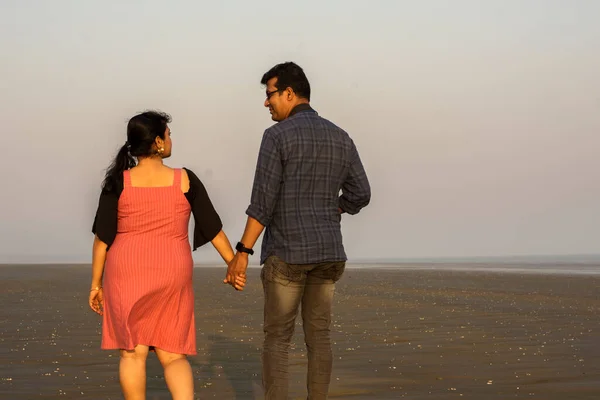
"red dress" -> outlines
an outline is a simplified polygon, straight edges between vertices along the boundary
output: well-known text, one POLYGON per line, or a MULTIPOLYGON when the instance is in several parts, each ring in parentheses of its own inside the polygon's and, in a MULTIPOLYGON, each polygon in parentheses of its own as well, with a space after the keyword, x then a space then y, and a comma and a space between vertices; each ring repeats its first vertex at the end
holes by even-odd
POLYGON ((123 190, 118 201, 118 213, 117 234, 107 254, 103 283, 104 293, 104 307, 101 349, 132 349, 139 343, 174 353, 193 355, 197 354, 194 313, 194 298, 192 282, 193 262, 188 232, 191 207, 181 189, 181 169, 174 169, 174 185, 166 187, 131 187, 130 172, 125 170, 123 190))

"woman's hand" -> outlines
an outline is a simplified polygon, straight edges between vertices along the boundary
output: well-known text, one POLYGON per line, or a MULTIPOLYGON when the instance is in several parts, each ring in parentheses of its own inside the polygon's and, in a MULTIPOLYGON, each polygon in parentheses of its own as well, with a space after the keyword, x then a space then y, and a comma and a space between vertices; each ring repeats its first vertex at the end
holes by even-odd
POLYGON ((248 264, 248 253, 236 253, 236 254, 232 261, 228 265, 226 277, 223 281, 224 283, 232 285, 236 290, 241 291, 243 290, 246 284, 247 277, 246 272, 248 264))
POLYGON ((94 238, 92 254, 92 279, 90 285, 91 288, 89 298, 89 305, 93 311, 100 315, 103 315, 103 294, 102 287, 104 267, 106 259, 108 245, 96 235, 94 238))
POLYGON ((103 315, 103 291, 102 287, 97 289, 93 289, 90 291, 89 300, 89 305, 91 309, 95 312, 100 315, 103 315))

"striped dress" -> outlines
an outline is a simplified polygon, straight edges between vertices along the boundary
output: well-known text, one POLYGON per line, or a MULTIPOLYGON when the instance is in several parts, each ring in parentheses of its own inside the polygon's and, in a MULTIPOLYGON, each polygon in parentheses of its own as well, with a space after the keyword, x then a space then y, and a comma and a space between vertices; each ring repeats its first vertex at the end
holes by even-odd
POLYGON ((118 201, 118 213, 117 234, 107 254, 104 276, 104 307, 101 349, 133 349, 138 343, 174 353, 193 355, 197 354, 194 313, 194 297, 192 284, 193 262, 188 234, 191 206, 181 190, 181 169, 175 169, 173 185, 166 187, 131 187, 130 172, 125 170, 123 190, 118 201))

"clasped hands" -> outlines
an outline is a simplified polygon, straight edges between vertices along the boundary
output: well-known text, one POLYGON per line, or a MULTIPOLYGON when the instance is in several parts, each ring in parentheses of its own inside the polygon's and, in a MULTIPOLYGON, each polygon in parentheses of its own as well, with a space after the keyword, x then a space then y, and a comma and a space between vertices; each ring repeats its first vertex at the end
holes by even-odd
POLYGON ((242 291, 245 286, 247 277, 246 276, 246 272, 248 265, 248 256, 246 253, 242 253, 238 252, 231 261, 228 265, 226 277, 222 283, 229 284, 239 291, 242 291))

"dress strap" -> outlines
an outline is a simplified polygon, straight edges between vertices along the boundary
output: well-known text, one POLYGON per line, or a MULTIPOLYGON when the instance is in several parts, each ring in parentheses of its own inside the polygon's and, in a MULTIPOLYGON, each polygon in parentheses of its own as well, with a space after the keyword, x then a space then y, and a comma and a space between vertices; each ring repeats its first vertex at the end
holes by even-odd
POLYGON ((181 187, 181 170, 180 168, 176 168, 175 170, 174 168, 174 175, 173 186, 179 188, 181 187))
POLYGON ((123 181, 124 187, 131 187, 131 183, 130 170, 125 170, 123 173, 123 181))

